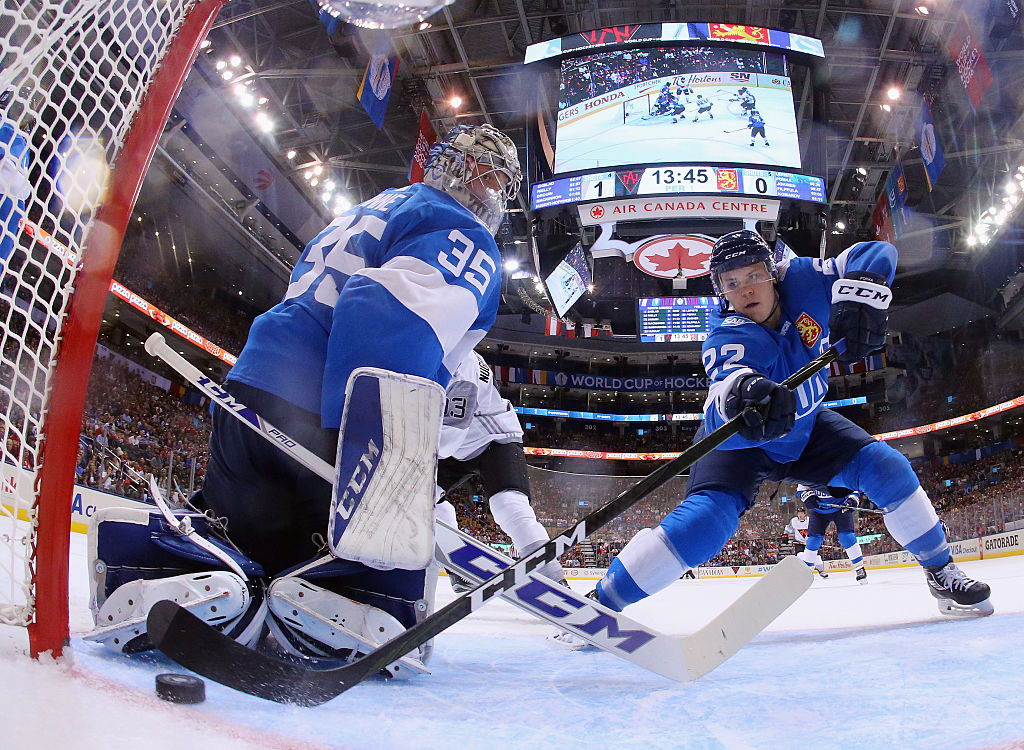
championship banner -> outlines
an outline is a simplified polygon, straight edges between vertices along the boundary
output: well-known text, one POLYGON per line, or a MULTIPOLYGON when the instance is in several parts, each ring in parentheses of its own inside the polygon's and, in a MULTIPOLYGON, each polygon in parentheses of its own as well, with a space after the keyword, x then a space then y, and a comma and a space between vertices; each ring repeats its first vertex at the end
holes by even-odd
POLYGON ((978 37, 974 32, 965 14, 962 14, 949 40, 948 49, 951 58, 955 61, 959 75, 973 109, 976 110, 984 95, 994 82, 994 78, 981 50, 978 37))
POLYGON ((399 62, 397 55, 393 54, 390 39, 382 30, 377 37, 374 50, 357 92, 359 100, 378 129, 382 129, 383 121, 399 62))
POLYGON ((436 132, 424 109, 421 113, 419 128, 412 159, 410 163, 409 178, 410 184, 422 181, 430 148, 437 139, 436 132))
POLYGON ((916 135, 924 164, 930 192, 934 187, 935 183, 946 165, 941 145, 936 134, 930 110, 926 101, 922 101, 922 109, 916 124, 916 135))

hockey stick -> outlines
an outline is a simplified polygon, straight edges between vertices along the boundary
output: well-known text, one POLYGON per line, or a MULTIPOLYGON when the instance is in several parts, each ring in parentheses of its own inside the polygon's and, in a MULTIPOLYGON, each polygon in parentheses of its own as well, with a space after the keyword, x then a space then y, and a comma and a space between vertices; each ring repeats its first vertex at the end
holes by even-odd
POLYGON ((819 501, 818 506, 825 509, 832 510, 837 510, 841 511, 846 510, 857 512, 882 515, 885 515, 884 511, 879 509, 863 508, 856 506, 844 506, 821 503, 819 501))
MULTIPOLYGON (((515 563, 367 655, 350 664, 329 670, 313 670, 253 651, 221 633, 170 600, 154 603, 147 619, 147 633, 156 647, 179 664, 232 688, 270 700, 307 705, 319 705, 341 694, 477 610, 488 600, 522 583, 529 572, 555 559, 739 432, 744 423, 745 410, 594 512, 515 563)), ((245 417, 251 427, 280 440, 260 418, 236 403, 232 397, 182 358, 181 362, 197 375, 195 384, 209 395, 225 399, 232 410, 245 417)), ((796 388, 838 357, 837 343, 785 380, 786 387, 796 388)), ((153 354, 161 348, 155 334, 146 341, 146 350, 153 354)), ((168 355, 179 356, 168 347, 168 355)))
MULTIPOLYGON (((678 639, 648 629, 625 616, 535 573, 531 573, 522 583, 500 595, 512 604, 563 630, 567 630, 599 648, 671 679, 683 681, 700 676, 719 664, 748 641, 735 636, 730 643, 721 643, 713 655, 694 654, 693 637, 678 639)), ((260 425, 259 433, 298 463, 329 483, 333 481, 334 467, 314 454, 295 450, 298 443, 265 421, 253 422, 256 412, 236 401, 229 402, 200 380, 205 377, 154 333, 146 343, 147 350, 163 360, 196 386, 205 389, 216 402, 254 430, 260 425)), ((439 563, 477 585, 497 572, 513 566, 515 561, 467 535, 442 523, 438 523, 436 543, 439 563)), ((751 637, 779 614, 764 610, 757 613, 745 613, 732 619, 756 622, 768 617, 751 637)), ((471 479, 473 473, 467 473, 441 495, 439 502, 471 479)), ((791 595, 775 597, 787 606, 801 593, 802 589, 791 595)), ((167 511, 165 515, 176 529, 177 524, 167 511)), ((726 640, 724 631, 716 625, 716 631, 726 640)), ((774 577, 785 580, 785 573, 776 573, 774 577)))

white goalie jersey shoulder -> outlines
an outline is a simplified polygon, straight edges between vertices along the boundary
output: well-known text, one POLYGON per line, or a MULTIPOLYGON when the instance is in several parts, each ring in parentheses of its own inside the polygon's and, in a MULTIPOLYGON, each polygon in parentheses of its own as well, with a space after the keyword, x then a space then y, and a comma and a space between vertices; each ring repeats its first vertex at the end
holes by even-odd
POLYGON ((486 362, 476 352, 470 351, 456 369, 446 390, 445 412, 439 443, 439 458, 453 458, 457 460, 467 460, 476 456, 492 442, 522 442, 523 432, 519 420, 510 402, 502 397, 495 386, 492 372, 486 362))

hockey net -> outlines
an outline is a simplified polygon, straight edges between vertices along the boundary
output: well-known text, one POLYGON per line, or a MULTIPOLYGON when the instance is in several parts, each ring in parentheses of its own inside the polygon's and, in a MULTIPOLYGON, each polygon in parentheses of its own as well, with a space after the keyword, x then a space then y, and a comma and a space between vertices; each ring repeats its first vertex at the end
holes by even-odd
POLYGON ((8 0, 0 10, 0 365, 0 423, 3 457, 0 463, 0 623, 27 626, 33 656, 46 651, 59 655, 68 638, 68 552, 73 486, 85 389, 103 308, 124 230, 171 106, 223 0, 8 0))
POLYGON ((650 94, 640 96, 625 100, 622 105, 623 111, 623 123, 628 124, 649 116, 651 111, 650 104, 650 94))

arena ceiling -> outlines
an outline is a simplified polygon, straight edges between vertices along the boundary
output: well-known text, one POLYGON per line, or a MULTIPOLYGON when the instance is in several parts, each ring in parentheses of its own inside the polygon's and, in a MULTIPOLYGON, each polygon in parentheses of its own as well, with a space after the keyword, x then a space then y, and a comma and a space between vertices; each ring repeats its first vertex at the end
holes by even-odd
MULTIPOLYGON (((1024 45, 1019 31, 1007 21, 1002 0, 765 0, 593 2, 578 0, 459 0, 430 17, 423 27, 399 29, 391 37, 401 62, 382 130, 375 127, 355 96, 372 48, 373 33, 343 24, 329 34, 310 0, 230 0, 213 26, 210 53, 198 63, 209 68, 217 54, 239 54, 245 74, 256 79, 278 115, 271 146, 266 149, 282 175, 320 207, 324 224, 330 216, 302 174, 316 164, 323 165, 355 203, 385 188, 404 185, 422 109, 440 132, 457 123, 491 122, 525 148, 524 53, 529 44, 585 30, 649 22, 721 21, 786 30, 822 39, 826 54, 829 112, 826 146, 828 208, 805 204, 783 214, 778 229, 801 254, 817 254, 823 232, 831 254, 856 240, 872 238, 871 215, 897 158, 902 158, 915 204, 914 220, 899 243, 902 255, 897 298, 905 309, 943 293, 990 308, 999 283, 1017 268, 1019 237, 1012 214, 990 244, 970 246, 966 240, 980 213, 998 202, 1002 188, 1024 158, 1023 88, 1015 84, 1024 45), (995 81, 975 112, 968 100, 947 46, 964 14, 979 37, 995 81), (932 192, 920 186, 921 165, 914 128, 924 94, 951 139, 943 145, 948 166, 932 192), (890 87, 903 92, 897 101, 887 98, 890 87), (455 94, 464 101, 458 109, 447 103, 455 94)), ((265 295, 251 294, 258 307, 280 293, 285 271, 302 245, 293 241, 297 226, 248 228, 250 240, 257 228, 263 255, 270 245, 276 258, 254 264, 243 262, 253 243, 240 236, 236 266, 247 290, 267 277, 264 266, 277 267, 265 295)), ((528 233, 525 186, 510 223, 511 232, 499 237, 505 253, 515 255, 528 233)), ((810 129, 812 80, 804 69, 794 79, 799 129, 806 141, 810 129)), ((230 82, 223 82, 224 99, 231 107, 230 82)), ((911 310, 902 316, 910 327, 916 317, 911 310)))

